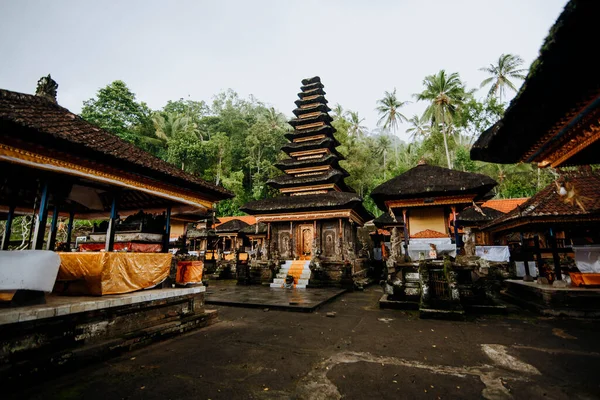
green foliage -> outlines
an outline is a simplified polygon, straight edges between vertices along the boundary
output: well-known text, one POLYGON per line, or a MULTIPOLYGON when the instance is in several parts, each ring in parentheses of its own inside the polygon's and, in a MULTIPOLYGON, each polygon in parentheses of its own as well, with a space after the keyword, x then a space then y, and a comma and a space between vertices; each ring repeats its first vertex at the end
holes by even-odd
MULTIPOLYGON (((279 192, 266 185, 269 179, 282 173, 273 166, 277 160, 287 157, 279 150, 286 141, 284 134, 290 129, 283 114, 251 97, 244 99, 231 89, 215 95, 210 103, 188 99, 169 101, 162 109, 153 111, 144 103, 136 101, 135 94, 121 81, 116 81, 99 90, 95 98, 84 102, 82 117, 123 138, 188 172, 231 190, 237 197, 217 204, 217 215, 240 215, 239 207, 249 201, 274 196, 279 192)), ((498 165, 471 161, 469 155, 470 147, 479 134, 501 118, 504 112, 504 105, 494 96, 481 100, 475 99, 456 73, 448 74, 442 69, 436 74, 425 77, 423 91, 413 96, 418 100, 427 102, 427 108, 422 116, 415 115, 408 120, 400 111, 405 103, 399 100, 395 89, 376 102, 381 129, 370 132, 357 112, 345 110, 339 103, 332 107, 333 125, 337 129, 336 138, 341 144, 337 150, 346 157, 339 164, 351 174, 345 182, 364 198, 364 206, 376 216, 381 213, 368 195, 378 185, 414 167, 422 158, 431 165, 448 166, 464 171, 485 173, 499 182, 496 192, 499 197, 530 196, 554 179, 551 170, 540 171, 531 165, 498 165), (410 125, 407 131, 411 138, 411 143, 401 143, 396 135, 398 124, 407 120, 410 125)))
POLYGON ((138 103, 135 99, 135 95, 127 86, 123 81, 117 80, 98 91, 96 97, 85 101, 81 114, 82 118, 128 141, 138 144, 143 142, 137 137, 140 136, 150 127, 150 110, 145 103, 138 103))
POLYGON ((515 92, 518 90, 510 79, 515 79, 524 80, 527 69, 520 68, 524 62, 522 58, 517 55, 509 54, 502 54, 499 58, 496 64, 491 64, 487 67, 480 68, 480 70, 489 74, 491 76, 482 81, 480 88, 492 84, 488 93, 488 98, 498 95, 499 97, 499 101, 502 102, 502 98, 508 88, 515 92))

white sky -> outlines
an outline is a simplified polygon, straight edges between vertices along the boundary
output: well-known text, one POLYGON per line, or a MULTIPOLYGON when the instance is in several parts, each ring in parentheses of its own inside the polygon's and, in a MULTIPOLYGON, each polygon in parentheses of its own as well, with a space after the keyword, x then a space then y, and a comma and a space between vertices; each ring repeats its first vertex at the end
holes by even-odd
MULTIPOLYGON (((423 78, 442 69, 459 74, 469 87, 477 87, 486 75, 477 69, 495 61, 503 53, 519 54, 528 66, 536 57, 543 40, 565 5, 567 0, 412 0, 198 1, 88 1, 0 0, 0 88, 33 94, 38 79, 49 73, 59 83, 58 102, 74 112, 80 112, 83 101, 94 96, 98 89, 117 79, 124 80, 140 101, 146 101, 152 109, 161 108, 167 101, 182 98, 210 101, 213 95, 230 87, 244 97, 250 94, 290 116, 302 78, 318 75, 322 78, 331 107, 339 102, 345 109, 357 110, 370 130, 377 126, 376 100, 396 86, 400 100, 413 100, 411 94, 421 91, 423 78)), ((413 102, 402 110, 407 117, 423 111, 425 104, 413 102)))

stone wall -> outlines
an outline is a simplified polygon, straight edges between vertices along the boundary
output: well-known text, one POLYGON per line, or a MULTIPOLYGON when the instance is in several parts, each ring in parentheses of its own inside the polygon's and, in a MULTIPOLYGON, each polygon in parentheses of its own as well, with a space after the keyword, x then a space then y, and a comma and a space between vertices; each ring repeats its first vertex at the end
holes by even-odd
MULTIPOLYGON (((89 299, 83 304, 75 303, 69 307, 74 312, 64 315, 32 319, 27 321, 4 324, 0 328, 0 382, 16 381, 18 377, 25 379, 36 373, 52 374, 62 367, 69 366, 74 367, 90 360, 97 360, 206 325, 215 320, 217 315, 214 311, 206 312, 204 308, 204 292, 194 293, 160 299, 153 294, 161 292, 150 290, 136 293, 143 293, 146 298, 157 298, 136 303, 84 311, 94 305, 89 299), (79 304, 83 311, 75 312, 79 304)), ((121 295, 112 300, 107 297, 98 298, 96 302, 109 304, 118 300, 124 303, 131 302, 132 298, 125 295, 121 295)), ((54 309, 55 314, 59 313, 66 306, 62 305, 54 309)), ((46 304, 40 311, 48 312, 53 310, 46 304)), ((27 315, 23 310, 18 318, 24 320, 27 315)), ((13 314, 19 310, 8 310, 13 314)), ((31 310, 29 317, 34 318, 31 310)))

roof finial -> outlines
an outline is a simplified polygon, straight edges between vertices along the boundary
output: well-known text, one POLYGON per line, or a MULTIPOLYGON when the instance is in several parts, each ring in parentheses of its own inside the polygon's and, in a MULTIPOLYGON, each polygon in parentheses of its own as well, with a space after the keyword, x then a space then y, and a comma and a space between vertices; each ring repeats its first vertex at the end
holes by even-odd
POLYGON ((57 92, 58 84, 52 79, 50 74, 47 76, 43 77, 38 80, 36 91, 36 96, 42 97, 47 99, 53 102, 53 103, 57 103, 57 92))

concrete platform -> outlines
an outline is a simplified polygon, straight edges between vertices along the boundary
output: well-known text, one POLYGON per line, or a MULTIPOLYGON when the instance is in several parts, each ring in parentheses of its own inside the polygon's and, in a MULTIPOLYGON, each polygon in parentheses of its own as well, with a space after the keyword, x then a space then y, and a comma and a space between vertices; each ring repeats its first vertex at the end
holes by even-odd
POLYGON ((222 305, 255 308, 267 308, 275 310, 293 311, 300 312, 313 312, 322 305, 334 299, 344 293, 347 289, 330 288, 290 289, 275 288, 264 286, 241 286, 229 284, 211 284, 206 291, 206 304, 222 305))
POLYGON ((545 285, 534 282, 525 282, 521 280, 506 280, 507 290, 502 294, 506 300, 517 304, 523 307, 544 315, 553 316, 583 317, 600 318, 600 288, 560 287, 555 287, 551 285, 545 285))

